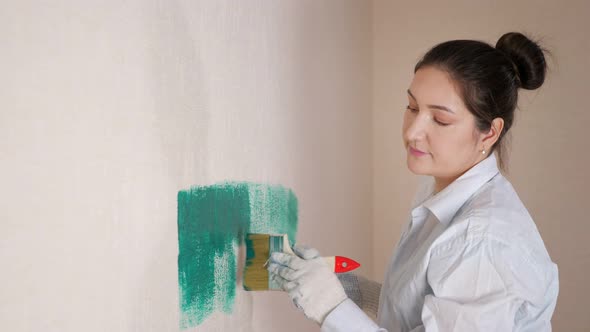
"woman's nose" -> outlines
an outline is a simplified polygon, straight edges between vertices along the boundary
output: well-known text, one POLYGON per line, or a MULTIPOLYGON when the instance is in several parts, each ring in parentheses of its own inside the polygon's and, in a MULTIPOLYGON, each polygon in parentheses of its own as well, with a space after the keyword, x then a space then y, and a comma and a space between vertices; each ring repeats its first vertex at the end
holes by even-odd
POLYGON ((430 121, 430 116, 426 114, 422 115, 423 114, 418 114, 418 116, 414 117, 410 122, 406 132, 407 139, 411 141, 418 140, 425 138, 428 125, 430 121))

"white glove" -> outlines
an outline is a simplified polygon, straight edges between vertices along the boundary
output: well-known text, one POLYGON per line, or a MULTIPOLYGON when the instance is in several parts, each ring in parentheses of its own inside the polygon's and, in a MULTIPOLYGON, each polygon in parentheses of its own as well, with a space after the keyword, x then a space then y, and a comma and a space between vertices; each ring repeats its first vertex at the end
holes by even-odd
POLYGON ((317 249, 313 248, 310 248, 304 245, 295 244, 292 248, 296 255, 301 258, 305 260, 310 260, 319 257, 320 255, 317 249))
POLYGON ((346 294, 340 282, 333 271, 319 255, 315 249, 307 249, 296 246, 295 252, 304 257, 310 259, 303 259, 297 256, 284 253, 275 252, 271 255, 270 262, 267 268, 271 275, 270 277, 282 287, 288 293, 295 305, 303 311, 305 316, 321 325, 328 314, 343 301, 347 299, 346 294))

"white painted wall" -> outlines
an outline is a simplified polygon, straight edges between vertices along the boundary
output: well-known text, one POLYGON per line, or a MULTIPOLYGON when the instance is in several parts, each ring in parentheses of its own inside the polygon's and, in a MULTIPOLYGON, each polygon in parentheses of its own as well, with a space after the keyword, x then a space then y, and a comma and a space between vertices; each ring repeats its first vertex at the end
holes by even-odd
MULTIPOLYGON (((372 157, 371 122, 371 3, 350 0, 306 1, 67 1, 22 1, 0 3, 0 74, 0 327, 8 331, 178 331, 176 192, 192 185, 228 180, 280 183, 293 189, 299 198, 300 218, 299 240, 318 247, 322 253, 347 255, 362 261, 366 275, 372 271, 371 244, 372 157)), ((234 315, 214 315, 195 330, 202 331, 317 331, 292 305, 284 293, 254 294, 239 292, 234 315)))
MULTIPOLYGON (((554 321, 555 331, 583 331, 590 324, 581 300, 590 296, 585 277, 590 270, 585 207, 589 160, 584 149, 588 113, 584 108, 586 80, 590 74, 587 14, 590 10, 585 1, 539 4, 535 1, 437 4, 406 4, 379 0, 373 1, 313 0, 86 1, 0 2, 0 271, 0 329, 14 331, 178 331, 176 192, 194 184, 207 184, 229 179, 283 184, 293 189, 300 200, 300 241, 318 247, 322 253, 350 255, 363 263, 363 273, 380 279, 408 211, 416 180, 406 169, 401 142, 401 114, 414 63, 431 46, 440 41, 465 37, 492 41, 508 30, 525 30, 543 37, 558 61, 540 93, 525 94, 515 127, 510 177, 535 218, 554 260, 560 267, 561 291, 554 321)), ((318 330, 295 310, 283 294, 239 294, 234 315, 216 315, 195 330, 204 331, 293 331, 318 330)))

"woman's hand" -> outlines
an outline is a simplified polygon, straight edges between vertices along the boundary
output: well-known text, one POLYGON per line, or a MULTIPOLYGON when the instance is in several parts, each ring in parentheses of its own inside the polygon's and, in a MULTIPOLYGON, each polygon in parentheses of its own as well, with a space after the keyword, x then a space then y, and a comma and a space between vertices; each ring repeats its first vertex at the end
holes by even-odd
POLYGON ((270 263, 267 268, 271 275, 270 277, 281 286, 281 288, 287 292, 296 306, 302 310, 306 316, 321 325, 328 314, 337 306, 347 298, 346 294, 340 282, 333 271, 315 249, 295 246, 294 251, 298 256, 282 253, 273 253, 270 259, 270 263))

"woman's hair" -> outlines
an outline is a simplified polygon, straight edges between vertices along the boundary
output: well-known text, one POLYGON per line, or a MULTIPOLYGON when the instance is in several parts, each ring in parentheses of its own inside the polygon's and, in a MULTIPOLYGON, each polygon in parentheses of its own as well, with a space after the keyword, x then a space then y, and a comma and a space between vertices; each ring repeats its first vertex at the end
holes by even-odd
POLYGON ((515 109, 517 105, 519 88, 530 90, 538 89, 544 82, 546 71, 546 65, 544 51, 539 45, 520 33, 512 32, 503 35, 497 42, 495 48, 485 42, 470 40, 452 40, 437 45, 428 51, 420 61, 416 64, 414 73, 423 67, 432 66, 447 72, 456 84, 460 94, 467 108, 476 117, 476 126, 480 131, 485 132, 489 130, 493 119, 500 117, 504 120, 504 127, 496 143, 490 150, 490 154, 497 150, 501 170, 505 170, 506 148, 504 137, 513 124, 515 109))

